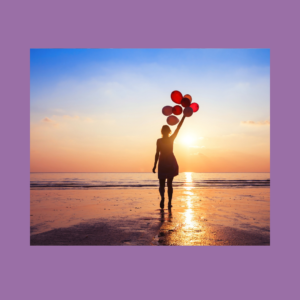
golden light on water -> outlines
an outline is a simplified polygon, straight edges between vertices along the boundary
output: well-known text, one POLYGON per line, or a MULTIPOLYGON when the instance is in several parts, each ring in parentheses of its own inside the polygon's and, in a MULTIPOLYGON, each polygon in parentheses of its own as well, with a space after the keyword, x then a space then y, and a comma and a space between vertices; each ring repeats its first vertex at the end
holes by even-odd
POLYGON ((192 219, 193 221, 193 213, 192 208, 191 210, 190 208, 186 210, 185 215, 185 227, 189 228, 194 226, 191 225, 193 224, 192 219))
POLYGON ((185 225, 183 226, 187 229, 190 229, 194 227, 194 223, 193 219, 194 219, 193 200, 194 194, 192 189, 193 188, 189 186, 193 183, 192 172, 185 172, 185 183, 189 185, 185 187, 184 195, 185 194, 186 196, 184 197, 184 201, 185 201, 187 206, 187 210, 184 213, 185 222, 184 223, 185 225))
POLYGON ((194 195, 194 193, 189 191, 192 189, 189 187, 185 188, 188 190, 184 192, 184 194, 189 195, 194 195))
POLYGON ((185 178, 186 176, 185 181, 187 183, 192 183, 193 182, 192 177, 192 172, 185 172, 185 178))
POLYGON ((186 199, 188 209, 191 209, 192 205, 191 204, 191 197, 189 196, 187 196, 186 199))

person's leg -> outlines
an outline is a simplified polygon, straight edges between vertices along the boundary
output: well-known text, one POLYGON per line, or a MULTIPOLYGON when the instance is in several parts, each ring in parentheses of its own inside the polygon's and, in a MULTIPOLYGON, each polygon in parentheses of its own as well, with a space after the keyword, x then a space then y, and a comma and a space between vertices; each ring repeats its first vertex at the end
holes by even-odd
POLYGON ((171 202, 172 204, 171 200, 172 202, 173 189, 172 185, 173 179, 174 177, 170 178, 167 179, 168 192, 168 196, 169 200, 168 207, 172 207, 171 202))
POLYGON ((165 184, 165 179, 159 179, 160 186, 159 188, 159 192, 161 196, 161 200, 160 205, 161 208, 164 208, 164 200, 165 184))

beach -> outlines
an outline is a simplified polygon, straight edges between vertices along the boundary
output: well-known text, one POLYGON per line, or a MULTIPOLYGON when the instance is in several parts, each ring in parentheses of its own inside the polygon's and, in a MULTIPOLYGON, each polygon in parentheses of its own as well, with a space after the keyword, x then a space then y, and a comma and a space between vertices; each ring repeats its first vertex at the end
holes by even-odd
POLYGON ((164 211, 159 208, 160 196, 157 188, 111 188, 89 189, 30 189, 30 245, 129 245, 154 246, 171 245, 175 246, 226 245, 270 245, 270 187, 214 188, 196 188, 187 186, 180 188, 174 188, 172 208, 168 211, 166 199, 164 211))

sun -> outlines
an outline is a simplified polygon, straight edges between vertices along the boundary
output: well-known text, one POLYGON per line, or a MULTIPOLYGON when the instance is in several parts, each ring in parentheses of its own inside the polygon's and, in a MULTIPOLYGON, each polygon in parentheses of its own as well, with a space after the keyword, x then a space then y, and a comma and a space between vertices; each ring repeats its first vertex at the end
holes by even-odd
POLYGON ((182 139, 182 141, 185 145, 190 146, 195 142, 195 139, 191 136, 184 136, 182 139))

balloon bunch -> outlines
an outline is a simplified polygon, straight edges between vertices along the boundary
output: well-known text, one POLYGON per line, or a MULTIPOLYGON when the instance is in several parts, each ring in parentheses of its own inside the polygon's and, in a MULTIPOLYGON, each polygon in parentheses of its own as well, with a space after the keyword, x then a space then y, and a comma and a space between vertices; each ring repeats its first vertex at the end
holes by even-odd
POLYGON ((192 103, 192 97, 188 94, 187 94, 183 96, 182 95, 179 91, 173 91, 171 94, 171 100, 177 104, 181 104, 181 106, 179 105, 175 105, 174 107, 170 106, 167 106, 163 107, 162 112, 165 116, 168 116, 167 121, 168 124, 172 126, 178 124, 179 120, 175 115, 179 115, 183 112, 183 113, 185 117, 189 117, 193 115, 193 113, 198 111, 199 110, 199 106, 196 102, 192 103), (183 106, 184 110, 182 108, 183 106))

